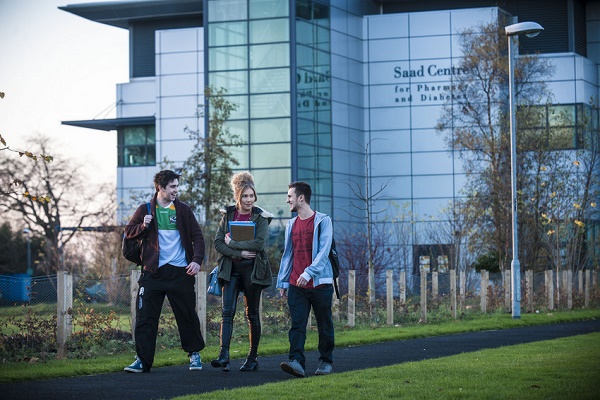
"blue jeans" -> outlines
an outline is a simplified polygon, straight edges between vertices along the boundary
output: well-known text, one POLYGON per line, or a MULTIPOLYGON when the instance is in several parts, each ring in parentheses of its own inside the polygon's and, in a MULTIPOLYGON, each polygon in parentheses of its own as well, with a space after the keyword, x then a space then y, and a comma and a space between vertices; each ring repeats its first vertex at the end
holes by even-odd
POLYGON ((292 324, 289 333, 289 340, 290 344, 289 359, 296 360, 305 368, 305 360, 304 349, 306 338, 306 329, 311 307, 313 308, 318 330, 318 350, 320 354, 319 360, 332 363, 332 353, 335 345, 334 340, 334 329, 332 317, 332 309, 333 285, 323 285, 316 288, 306 289, 290 285, 288 292, 288 303, 292 324))

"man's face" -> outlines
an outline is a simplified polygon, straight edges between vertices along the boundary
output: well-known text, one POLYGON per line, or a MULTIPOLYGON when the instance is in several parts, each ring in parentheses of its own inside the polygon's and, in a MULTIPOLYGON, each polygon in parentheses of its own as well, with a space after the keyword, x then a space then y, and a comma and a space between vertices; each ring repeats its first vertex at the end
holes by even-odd
POLYGON ((169 182, 166 187, 159 186, 159 190, 158 197, 159 197, 166 201, 174 201, 177 196, 178 190, 178 179, 176 179, 169 182))
POLYGON ((289 204, 291 213, 292 212, 297 212, 299 207, 299 197, 296 195, 295 188, 291 188, 288 190, 287 197, 287 203, 289 204))

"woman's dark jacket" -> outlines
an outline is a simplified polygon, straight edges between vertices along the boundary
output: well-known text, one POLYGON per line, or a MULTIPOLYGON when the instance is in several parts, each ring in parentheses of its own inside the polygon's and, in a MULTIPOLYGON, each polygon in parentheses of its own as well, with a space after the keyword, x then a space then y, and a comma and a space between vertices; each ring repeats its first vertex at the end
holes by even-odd
POLYGON ((257 284, 266 287, 272 285, 272 277, 270 265, 267 255, 264 249, 266 239, 268 238, 269 225, 275 215, 258 207, 253 207, 250 219, 255 223, 255 239, 246 241, 236 241, 232 239, 228 246, 224 240, 225 236, 228 231, 228 221, 233 221, 236 208, 235 206, 230 206, 226 209, 221 211, 223 215, 214 239, 214 244, 215 248, 220 255, 218 262, 219 270, 218 278, 229 283, 232 269, 232 258, 241 259, 241 250, 252 251, 257 253, 251 278, 253 284, 257 284))

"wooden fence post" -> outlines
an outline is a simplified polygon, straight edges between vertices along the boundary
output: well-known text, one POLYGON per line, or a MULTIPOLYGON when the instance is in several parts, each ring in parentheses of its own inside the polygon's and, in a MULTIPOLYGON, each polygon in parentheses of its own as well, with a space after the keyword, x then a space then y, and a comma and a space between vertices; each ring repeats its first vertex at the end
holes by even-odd
POLYGON ((567 308, 568 310, 572 310, 573 306, 573 271, 570 269, 566 271, 567 281, 566 287, 567 289, 567 308))
MULTIPOLYGON (((512 310, 511 293, 511 276, 512 270, 505 270, 504 273, 504 297, 505 309, 508 311, 512 310)), ((518 304, 520 304, 520 300, 519 298, 518 304)))
MULTIPOLYGON (((201 271, 195 276, 196 302, 196 311, 199 319, 202 336, 206 341, 207 337, 207 277, 207 271, 201 271)), ((262 323, 262 295, 259 305, 259 317, 262 323)))
POLYGON ((579 270, 577 273, 578 287, 579 296, 583 295, 584 289, 583 274, 583 270, 579 270))
POLYGON ((140 278, 141 271, 137 269, 131 271, 130 284, 130 303, 131 325, 131 329, 132 339, 135 343, 135 335, 136 317, 138 286, 138 282, 140 278))
POLYGON ((451 312, 452 318, 456 319, 457 317, 457 295, 456 274, 456 270, 451 268, 450 273, 450 302, 451 312))
POLYGON ((421 267, 420 272, 421 277, 420 282, 420 288, 421 292, 420 299, 420 322, 424 323, 427 322, 427 273, 425 269, 421 267))
POLYGON ((584 297, 584 307, 587 308, 589 307, 590 293, 590 270, 586 268, 585 272, 585 276, 584 297))
POLYGON ((399 292, 400 302, 403 304, 407 303, 406 302, 406 274, 405 270, 400 272, 399 285, 399 292))
POLYGON ((386 272, 386 289, 387 311, 387 325, 394 325, 394 306, 393 299, 394 301, 393 282, 393 270, 389 269, 386 272))
POLYGON ((438 271, 432 271, 432 296, 432 300, 437 300, 439 292, 439 286, 438 271))
POLYGON ((464 310, 465 305, 466 293, 466 271, 462 270, 459 273, 460 279, 460 283, 459 281, 460 287, 460 306, 461 310, 464 310))
POLYGON ((348 273, 348 327, 355 327, 355 300, 356 296, 355 285, 355 270, 349 270, 348 273))
POLYGON ((489 272, 486 270, 481 270, 480 275, 481 275, 480 294, 480 304, 482 314, 487 312, 487 292, 489 276, 489 272))
POLYGON ((65 272, 59 272, 57 275, 57 359, 63 359, 67 357, 67 347, 66 342, 72 331, 72 317, 73 295, 73 284, 72 275, 68 274, 65 272))
POLYGON ((545 273, 545 282, 547 302, 547 307, 550 311, 554 310, 554 287, 553 270, 546 270, 545 273))
POLYGON ((533 270, 527 270, 525 274, 526 284, 527 309, 528 312, 532 313, 534 308, 533 301, 534 289, 533 285, 534 277, 533 270))

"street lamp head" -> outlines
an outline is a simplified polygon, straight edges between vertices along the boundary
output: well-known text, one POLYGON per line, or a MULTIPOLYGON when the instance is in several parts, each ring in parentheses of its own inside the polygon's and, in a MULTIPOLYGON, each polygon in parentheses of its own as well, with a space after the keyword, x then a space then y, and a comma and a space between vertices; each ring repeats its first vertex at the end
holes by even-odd
POLYGON ((520 23, 513 24, 505 27, 505 31, 507 36, 514 36, 518 35, 523 34, 530 38, 537 36, 540 32, 545 29, 539 24, 535 22, 522 22, 520 23))
POLYGON ((24 234, 29 234, 30 232, 31 231, 27 228, 24 228, 23 231, 24 234))

